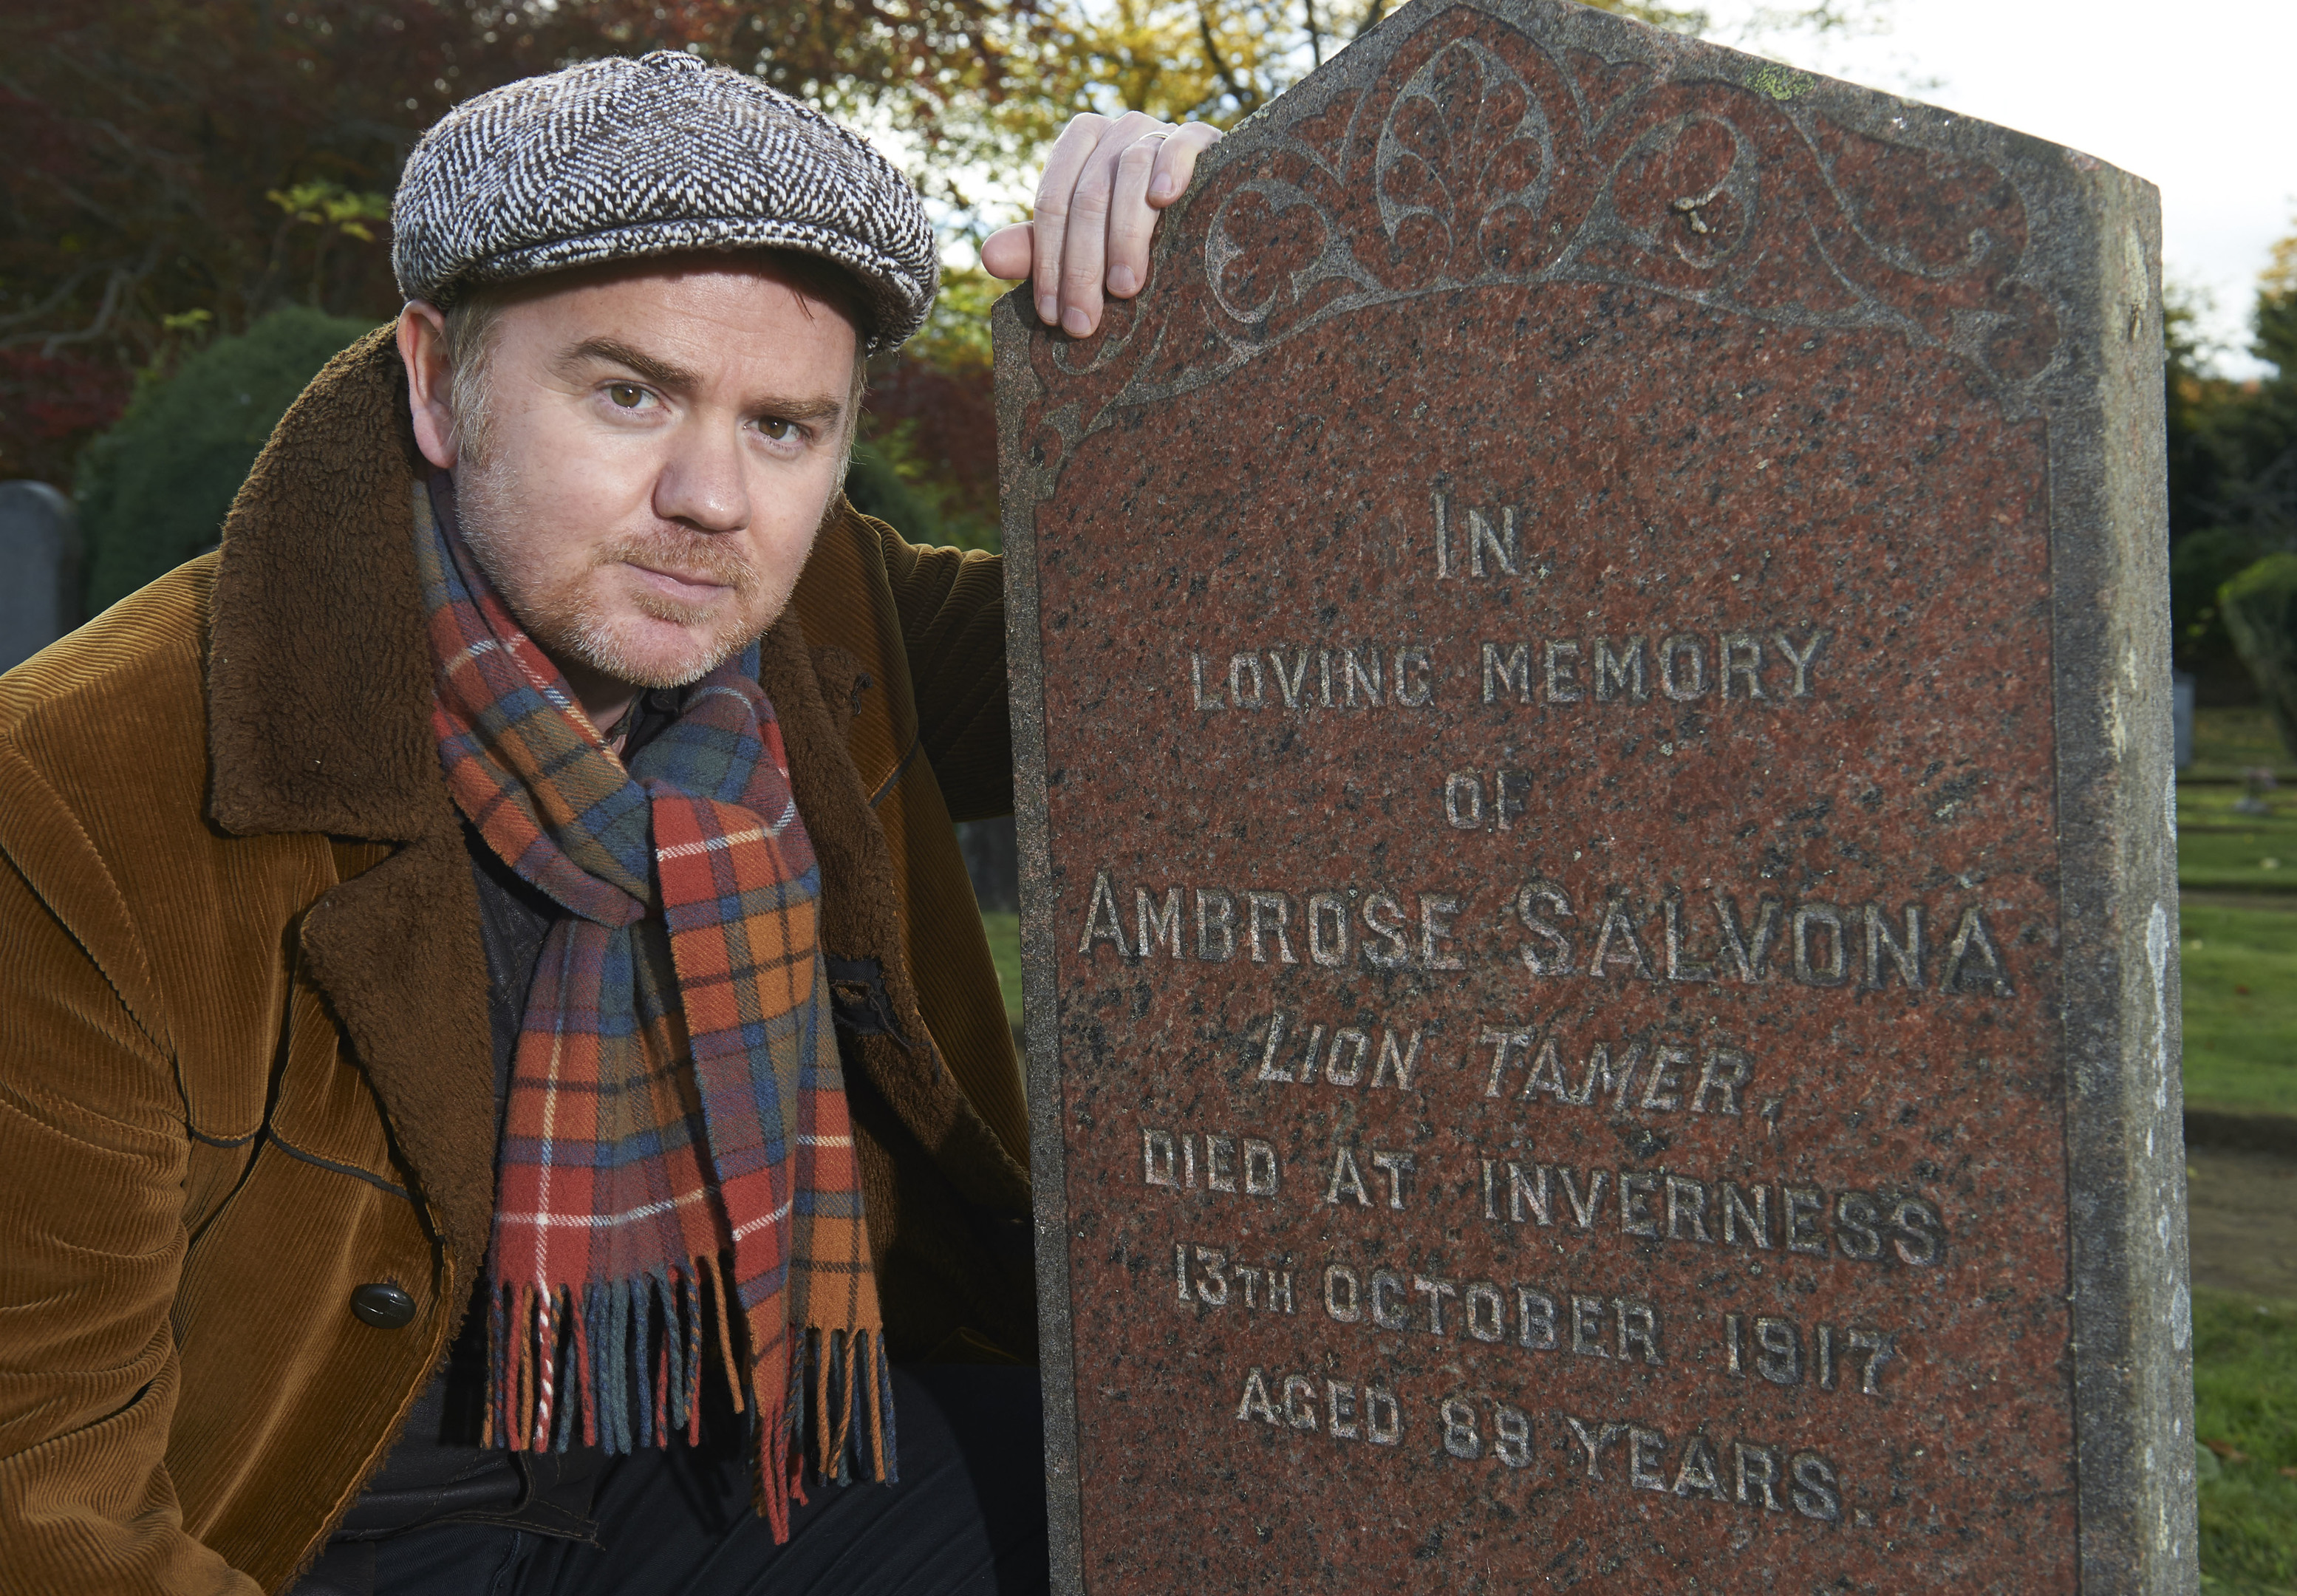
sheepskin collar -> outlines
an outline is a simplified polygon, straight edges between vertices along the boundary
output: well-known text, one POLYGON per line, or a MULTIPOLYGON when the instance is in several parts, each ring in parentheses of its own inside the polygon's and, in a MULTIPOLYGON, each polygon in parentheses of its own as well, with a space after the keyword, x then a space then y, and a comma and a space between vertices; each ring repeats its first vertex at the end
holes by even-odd
POLYGON ((327 366, 284 418, 235 503, 226 526, 212 604, 209 690, 212 819, 232 834, 313 832, 372 841, 407 842, 456 827, 429 723, 432 675, 409 531, 411 490, 426 468, 412 435, 405 374, 389 325, 364 338, 327 366))

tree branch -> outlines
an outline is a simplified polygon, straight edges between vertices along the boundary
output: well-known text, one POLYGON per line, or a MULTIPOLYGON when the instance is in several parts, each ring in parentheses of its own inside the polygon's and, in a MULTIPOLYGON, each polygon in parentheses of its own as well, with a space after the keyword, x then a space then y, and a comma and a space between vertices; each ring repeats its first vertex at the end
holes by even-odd
MULTIPOLYGON (((66 345, 94 341, 104 335, 128 292, 148 277, 157 262, 161 249, 156 243, 148 250, 141 265, 135 268, 115 267, 111 274, 95 321, 82 331, 48 335, 42 343, 41 357, 52 358, 57 350, 66 345)), ((4 341, 9 345, 30 341, 39 334, 27 334, 4 341)))
POLYGON ((1210 23, 1210 12, 1203 0, 1198 0, 1198 7, 1201 39, 1209 62, 1215 73, 1237 101, 1240 110, 1248 114, 1257 107, 1257 95, 1240 83, 1218 50, 1210 23))
POLYGON ((68 300, 96 268, 91 266, 74 273, 59 288, 36 307, 27 311, 0 317, 0 330, 10 329, 41 318, 68 300))

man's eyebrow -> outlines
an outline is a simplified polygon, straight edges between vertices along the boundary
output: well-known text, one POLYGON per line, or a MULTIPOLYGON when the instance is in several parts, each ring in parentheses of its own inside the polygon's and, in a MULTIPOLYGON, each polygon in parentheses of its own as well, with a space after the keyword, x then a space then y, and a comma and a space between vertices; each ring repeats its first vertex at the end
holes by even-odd
POLYGON ((566 350, 556 363, 563 369, 570 369, 589 361, 604 361, 619 365, 661 387, 687 391, 699 384, 699 375, 610 337, 589 338, 566 350))
POLYGON ((753 414, 787 421, 833 420, 843 415, 845 407, 838 400, 827 398, 799 399, 768 396, 753 401, 750 407, 753 414))
MULTIPOLYGON (((618 365, 664 389, 690 391, 702 382, 696 374, 647 354, 617 340, 605 337, 588 339, 564 351, 556 364, 565 370, 596 359, 618 365)), ((792 421, 836 420, 844 415, 846 406, 838 399, 827 397, 800 398, 768 395, 756 398, 747 407, 753 415, 792 421)))

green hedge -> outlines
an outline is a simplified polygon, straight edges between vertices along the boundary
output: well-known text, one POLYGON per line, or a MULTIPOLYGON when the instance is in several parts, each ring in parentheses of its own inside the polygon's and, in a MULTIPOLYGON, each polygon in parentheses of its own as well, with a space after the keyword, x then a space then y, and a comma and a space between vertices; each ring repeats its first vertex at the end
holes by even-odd
POLYGON ((2204 702, 2215 702, 2209 690, 2230 688, 2243 696, 2250 678, 2228 635, 2219 605, 2219 589, 2270 550, 2260 539, 2245 530, 2219 527, 2195 530, 2170 545, 2169 572, 2175 665, 2197 676, 2204 685, 2204 702))
POLYGON ((118 424, 89 446, 82 457, 76 489, 86 548, 87 611, 93 615, 217 543, 225 514, 259 452, 284 412, 325 363, 375 324, 298 308, 276 311, 256 323, 244 335, 218 338, 185 361, 172 376, 144 387, 118 424))
POLYGON ((2297 757, 2297 554, 2279 553, 2259 561, 2226 583, 2219 592, 2219 607, 2234 643, 2255 680, 2285 747, 2297 757))

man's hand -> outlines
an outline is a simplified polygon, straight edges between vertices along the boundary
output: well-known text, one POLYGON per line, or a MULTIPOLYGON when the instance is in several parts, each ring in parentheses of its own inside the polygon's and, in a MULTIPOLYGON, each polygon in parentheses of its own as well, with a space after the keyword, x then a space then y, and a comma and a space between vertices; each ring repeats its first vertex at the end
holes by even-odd
POLYGON ((1155 215, 1184 194, 1198 155, 1222 136, 1202 122, 1173 127, 1136 111, 1115 120, 1088 112, 1074 119, 1056 143, 1037 191, 1033 221, 1002 228, 984 241, 980 256, 985 270, 1004 279, 1033 278, 1034 304, 1041 320, 1079 338, 1091 334, 1099 326, 1104 293, 1130 299, 1145 284, 1155 215))

